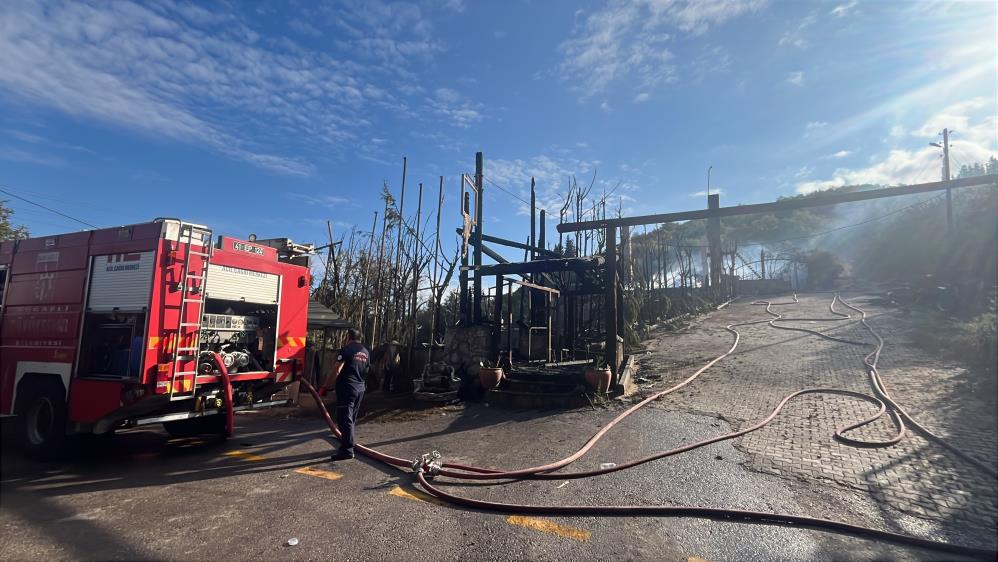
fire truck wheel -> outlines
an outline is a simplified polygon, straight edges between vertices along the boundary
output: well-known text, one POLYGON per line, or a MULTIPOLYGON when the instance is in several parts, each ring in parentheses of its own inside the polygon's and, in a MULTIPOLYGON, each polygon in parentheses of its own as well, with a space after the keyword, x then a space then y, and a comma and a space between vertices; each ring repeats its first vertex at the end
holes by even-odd
POLYGON ((26 381, 17 398, 17 434, 20 444, 29 456, 46 459, 56 458, 63 450, 62 446, 65 439, 67 414, 63 388, 53 381, 44 380, 26 381))
POLYGON ((202 434, 216 434, 225 437, 225 419, 224 415, 219 414, 210 416, 171 421, 163 423, 164 429, 173 437, 190 437, 202 434))

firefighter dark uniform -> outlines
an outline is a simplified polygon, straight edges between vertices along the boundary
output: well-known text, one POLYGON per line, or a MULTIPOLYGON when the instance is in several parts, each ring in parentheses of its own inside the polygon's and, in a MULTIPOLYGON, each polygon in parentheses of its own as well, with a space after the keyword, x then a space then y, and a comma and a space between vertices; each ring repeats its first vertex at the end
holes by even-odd
POLYGON ((365 393, 365 384, 364 377, 368 369, 370 353, 359 341, 351 341, 340 350, 337 359, 342 365, 342 369, 335 382, 336 398, 336 422, 341 434, 339 451, 332 457, 334 460, 352 458, 354 455, 355 437, 354 429, 361 402, 365 393))

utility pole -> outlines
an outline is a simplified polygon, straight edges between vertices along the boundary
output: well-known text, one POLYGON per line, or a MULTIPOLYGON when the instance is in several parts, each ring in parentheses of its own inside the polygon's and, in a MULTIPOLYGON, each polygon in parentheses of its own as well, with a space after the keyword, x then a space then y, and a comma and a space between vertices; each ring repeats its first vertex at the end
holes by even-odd
MULTIPOLYGON (((944 128, 942 132, 943 138, 943 143, 933 142, 928 145, 943 149, 943 159, 942 180, 948 182, 951 180, 949 153, 949 130, 944 128)), ((947 235, 952 235, 953 228, 952 207, 952 202, 951 189, 947 187, 946 192, 947 229, 947 235)))
MULTIPOLYGON (((949 133, 949 129, 943 129, 943 135, 944 139, 943 146, 943 180, 949 182, 951 179, 949 153, 949 142, 948 137, 949 133)), ((947 233, 952 236, 953 228, 952 203, 951 189, 947 188, 946 191, 947 213, 947 233)))

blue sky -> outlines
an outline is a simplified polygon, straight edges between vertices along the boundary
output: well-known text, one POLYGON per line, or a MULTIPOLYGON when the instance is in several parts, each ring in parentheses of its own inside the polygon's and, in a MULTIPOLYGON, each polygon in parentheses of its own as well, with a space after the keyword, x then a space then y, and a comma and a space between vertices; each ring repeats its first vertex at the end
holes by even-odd
MULTIPOLYGON (((0 186, 101 227, 173 215, 209 224, 222 233, 324 242, 328 218, 338 234, 354 226, 369 230, 382 182, 399 189, 402 155, 409 158, 409 186, 426 183, 426 209, 434 204, 439 175, 446 176, 445 225, 458 226, 459 173, 473 171, 475 151, 485 151, 487 179, 526 199, 531 175, 537 178, 540 201, 555 218, 570 175, 597 179, 597 190, 618 187, 612 200, 626 215, 703 208, 707 166, 724 205, 772 200, 781 196, 845 184, 932 181, 939 178, 939 151, 927 145, 943 127, 953 128, 954 168, 998 153, 998 19, 994 2, 869 1, 785 2, 760 0, 543 2, 537 1, 481 2, 446 0, 416 3, 373 1, 348 2, 94 2, 3 2, 0 6, 0 186)), ((486 232, 518 239, 527 236, 526 208, 519 200, 487 184, 486 232)), ((14 199, 15 219, 37 235, 74 230, 82 226, 14 199)), ((414 198, 408 195, 405 212, 415 212, 414 198)))

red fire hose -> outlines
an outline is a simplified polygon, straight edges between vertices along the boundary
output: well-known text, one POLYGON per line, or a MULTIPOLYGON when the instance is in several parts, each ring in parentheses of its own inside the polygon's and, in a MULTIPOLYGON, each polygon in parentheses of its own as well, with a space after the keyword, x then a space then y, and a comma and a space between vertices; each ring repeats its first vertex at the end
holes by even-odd
POLYGON ((234 410, 232 388, 231 380, 226 367, 221 356, 218 352, 213 352, 214 358, 218 366, 222 381, 223 388, 225 393, 225 433, 227 437, 232 437, 234 433, 234 410))
MULTIPOLYGON (((835 429, 835 438, 851 445, 867 447, 884 447, 898 443, 905 435, 905 421, 921 432, 986 472, 994 476, 994 470, 934 435, 914 420, 890 398, 875 366, 885 342, 866 321, 866 312, 835 296, 829 306, 830 312, 839 318, 821 319, 787 318, 771 310, 773 306, 798 304, 795 294, 793 303, 775 303, 760 301, 752 304, 764 304, 772 319, 742 322, 725 326, 735 339, 727 351, 710 361, 679 384, 645 398, 620 414, 586 441, 579 450, 562 460, 531 468, 504 471, 450 463, 430 464, 394 457, 357 444, 358 452, 372 459, 402 468, 414 468, 419 484, 431 495, 453 504, 493 511, 550 515, 607 516, 682 516, 765 524, 792 525, 835 532, 854 534, 901 544, 967 555, 995 558, 995 551, 935 541, 819 518, 729 509, 688 506, 553 506, 510 504, 473 499, 447 493, 429 483, 424 473, 460 479, 482 480, 511 479, 565 479, 589 477, 625 469, 756 431, 771 422, 791 399, 805 394, 830 393, 858 398, 879 406, 877 413, 866 419, 835 429), (834 307, 836 301, 861 314, 861 324, 878 340, 875 349, 863 359, 877 397, 841 389, 819 388, 804 389, 786 396, 767 417, 744 429, 620 464, 613 468, 569 473, 553 473, 582 457, 619 422, 650 402, 661 398, 689 384, 709 368, 734 352, 741 339, 736 327, 764 323, 776 328, 804 332, 842 343, 861 345, 869 344, 838 338, 809 329, 777 325, 781 321, 833 321, 850 319, 850 315, 837 312, 834 307), (873 422, 885 413, 889 413, 899 433, 885 441, 861 441, 847 437, 845 433, 873 422)), ((314 387, 305 379, 300 380, 319 405, 327 425, 338 439, 340 434, 314 387)))

